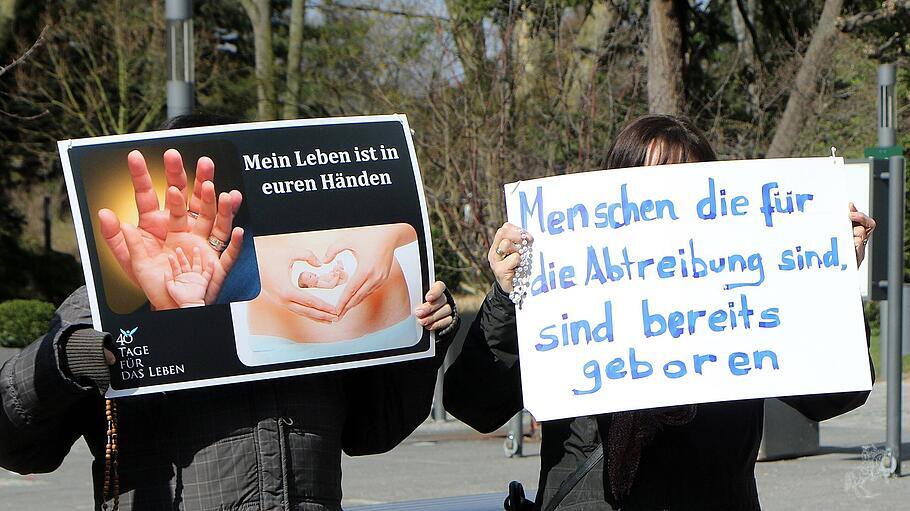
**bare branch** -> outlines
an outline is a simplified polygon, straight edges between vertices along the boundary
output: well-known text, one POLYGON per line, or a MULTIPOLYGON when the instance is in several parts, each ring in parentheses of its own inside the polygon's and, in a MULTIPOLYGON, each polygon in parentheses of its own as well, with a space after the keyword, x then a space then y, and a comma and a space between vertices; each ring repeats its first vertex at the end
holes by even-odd
POLYGON ((325 5, 323 2, 318 4, 308 4, 307 8, 314 8, 330 10, 344 10, 364 12, 393 16, 399 16, 407 18, 426 19, 441 21, 449 21, 451 19, 441 16, 411 12, 397 9, 392 9, 362 5, 349 5, 339 4, 325 5))
POLYGON ((743 23, 749 32, 755 54, 759 63, 763 62, 761 51, 759 44, 759 40, 756 29, 744 0, 736 0, 737 8, 742 18, 743 23))
POLYGON ((903 36, 899 33, 894 33, 890 38, 876 48, 869 48, 866 52, 867 56, 874 59, 881 59, 885 56, 885 52, 896 46, 899 54, 903 52, 903 36))
POLYGON ((1 68, 0 69, 0 76, 1 76, 10 70, 21 64, 29 58, 35 50, 45 42, 45 35, 49 27, 45 25, 38 37, 28 50, 9 64, 1 68))
POLYGON ((12 118, 19 121, 29 121, 36 120, 45 116, 49 114, 49 110, 45 110, 35 115, 25 116, 13 113, 0 109, 0 115, 12 118))
POLYGON ((846 17, 839 17, 836 23, 837 28, 843 32, 847 33, 852 32, 869 24, 885 19, 892 18, 906 11, 910 10, 910 0, 896 1, 884 2, 882 7, 873 11, 867 11, 846 17))

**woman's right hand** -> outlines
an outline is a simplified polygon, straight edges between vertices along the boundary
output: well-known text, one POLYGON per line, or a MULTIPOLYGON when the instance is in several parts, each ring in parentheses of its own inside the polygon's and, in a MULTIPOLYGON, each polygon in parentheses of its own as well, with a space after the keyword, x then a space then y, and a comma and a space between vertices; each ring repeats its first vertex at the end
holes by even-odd
MULTIPOLYGON (((522 229, 510 223, 505 223, 496 233, 488 254, 488 261, 496 279, 503 291, 510 293, 513 289, 512 281, 515 275, 515 269, 520 265, 521 257, 518 251, 521 246, 522 238, 522 229)), ((534 241, 530 234, 526 234, 529 245, 534 241)))

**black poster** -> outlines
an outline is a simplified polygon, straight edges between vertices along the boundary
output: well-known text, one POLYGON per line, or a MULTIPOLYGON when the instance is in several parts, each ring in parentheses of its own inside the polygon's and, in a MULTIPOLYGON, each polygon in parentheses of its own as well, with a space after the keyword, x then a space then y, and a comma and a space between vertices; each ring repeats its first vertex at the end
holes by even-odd
POLYGON ((423 188, 406 117, 394 115, 253 123, 183 129, 59 142, 91 304, 94 328, 112 333, 117 364, 111 368, 113 397, 352 368, 433 356, 433 336, 419 325, 413 313, 434 280, 431 240, 423 188))

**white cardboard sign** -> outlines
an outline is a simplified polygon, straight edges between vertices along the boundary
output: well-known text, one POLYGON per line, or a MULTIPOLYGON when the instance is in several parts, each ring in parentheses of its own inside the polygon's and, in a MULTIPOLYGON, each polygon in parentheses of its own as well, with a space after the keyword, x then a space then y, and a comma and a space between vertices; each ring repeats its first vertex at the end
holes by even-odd
POLYGON ((792 395, 869 390, 871 381, 848 209, 845 167, 842 159, 820 158, 711 162, 591 172, 512 183, 505 186, 509 221, 528 230, 534 236, 531 290, 517 318, 525 406, 540 420, 694 403, 792 395))

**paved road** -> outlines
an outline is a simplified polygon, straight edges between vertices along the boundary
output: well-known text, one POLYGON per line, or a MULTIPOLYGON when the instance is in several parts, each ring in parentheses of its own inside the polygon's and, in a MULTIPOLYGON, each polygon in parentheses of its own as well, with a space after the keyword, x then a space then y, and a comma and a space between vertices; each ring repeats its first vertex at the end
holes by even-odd
MULTIPOLYGON (((524 480, 531 488, 535 487, 539 461, 537 443, 526 443, 526 458, 508 459, 503 455, 501 438, 485 438, 452 423, 439 427, 428 423, 402 445, 387 455, 343 459, 345 504, 348 508, 377 503, 504 491, 511 479, 524 480)), ((756 472, 764 510, 840 510, 907 509, 910 505, 910 477, 884 479, 876 474, 877 464, 863 457, 863 447, 882 442, 885 432, 885 387, 877 384, 868 403, 860 409, 821 425, 822 455, 794 460, 758 464, 756 472)), ((57 472, 25 477, 0 469, 0 510, 91 510, 91 490, 88 469, 91 460, 86 446, 80 440, 57 472)), ((910 441, 910 386, 904 385, 904 438, 910 441)), ((904 446, 905 460, 910 458, 910 442, 904 446)), ((910 472, 910 463, 904 462, 904 472, 910 472)))
MULTIPOLYGON (((764 511, 819 510, 894 510, 910 508, 910 477, 885 479, 878 475, 878 465, 872 458, 885 436, 885 387, 877 384, 865 407, 824 423, 820 427, 823 454, 794 460, 759 463, 755 471, 764 511), (866 460, 863 455, 864 445, 867 449, 866 460)), ((511 479, 520 479, 535 488, 539 461, 537 444, 526 444, 529 456, 521 459, 507 459, 502 455, 502 438, 465 440, 454 438, 431 441, 419 434, 387 455, 344 459, 345 506, 480 493, 503 492, 511 479)), ((905 383, 903 424, 904 460, 910 460, 910 383, 905 383)), ((904 461, 903 472, 910 473, 910 463, 904 461)))

